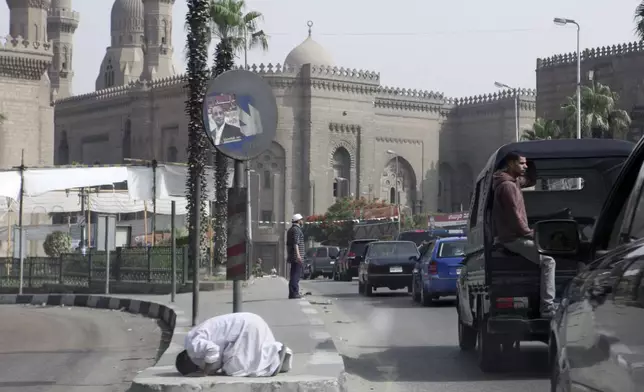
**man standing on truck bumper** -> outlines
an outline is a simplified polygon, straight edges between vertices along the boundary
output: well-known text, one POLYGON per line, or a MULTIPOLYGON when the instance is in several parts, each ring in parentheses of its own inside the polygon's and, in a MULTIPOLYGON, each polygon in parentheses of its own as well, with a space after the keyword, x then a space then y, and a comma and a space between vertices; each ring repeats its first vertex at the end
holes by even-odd
POLYGON ((541 316, 548 318, 552 317, 554 313, 555 279, 555 260, 551 257, 539 254, 533 239, 533 231, 529 228, 522 190, 524 188, 533 186, 536 181, 536 172, 533 165, 529 173, 526 158, 514 152, 509 152, 504 159, 503 168, 494 173, 493 180, 494 201, 492 210, 494 231, 497 242, 502 244, 507 249, 524 257, 540 266, 542 271, 540 296, 541 300, 540 308, 541 316))

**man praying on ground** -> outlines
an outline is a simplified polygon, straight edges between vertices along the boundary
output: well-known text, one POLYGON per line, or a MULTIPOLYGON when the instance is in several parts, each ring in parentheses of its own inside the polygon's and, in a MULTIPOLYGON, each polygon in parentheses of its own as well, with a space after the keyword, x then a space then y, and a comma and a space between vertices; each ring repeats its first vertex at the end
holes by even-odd
POLYGON ((176 368, 183 375, 199 375, 210 376, 218 374, 239 377, 271 377, 283 372, 289 371, 292 365, 292 351, 282 343, 276 341, 267 323, 258 315, 251 313, 240 312, 213 317, 192 329, 185 338, 185 350, 178 354, 176 361, 176 368))

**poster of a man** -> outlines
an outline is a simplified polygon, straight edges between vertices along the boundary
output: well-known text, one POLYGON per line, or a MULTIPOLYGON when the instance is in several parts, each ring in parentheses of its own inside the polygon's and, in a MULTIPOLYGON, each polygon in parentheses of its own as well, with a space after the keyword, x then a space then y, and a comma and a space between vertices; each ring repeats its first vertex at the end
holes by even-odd
POLYGON ((206 97, 205 105, 207 109, 205 118, 208 134, 215 146, 238 142, 246 139, 251 138, 261 132, 261 118, 256 110, 251 103, 250 97, 244 96, 237 97, 233 94, 221 94, 215 93, 206 97))
POLYGON ((209 136, 215 145, 217 145, 239 141, 244 137, 238 124, 237 106, 235 101, 234 96, 221 94, 209 97, 206 100, 208 112, 206 121, 208 126, 209 136))

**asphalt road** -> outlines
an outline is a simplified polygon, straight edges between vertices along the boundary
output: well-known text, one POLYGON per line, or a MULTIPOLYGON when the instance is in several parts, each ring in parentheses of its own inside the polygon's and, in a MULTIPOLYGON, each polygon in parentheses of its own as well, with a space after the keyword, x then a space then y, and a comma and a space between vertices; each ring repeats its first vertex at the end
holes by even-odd
POLYGON ((159 349, 168 336, 157 321, 124 312, 83 308, 27 306, 21 305, 1 305, 0 311, 0 392, 119 392, 126 391, 137 372, 153 365, 159 349))
POLYGON ((429 392, 516 392, 543 392, 549 390, 546 365, 547 347, 541 343, 522 344, 521 353, 508 364, 509 371, 498 374, 484 374, 478 369, 474 352, 462 353, 458 347, 457 332, 457 319, 454 300, 444 300, 434 307, 423 307, 413 302, 406 290, 394 291, 379 289, 373 298, 357 295, 357 282, 336 282, 324 279, 301 282, 301 291, 312 293, 306 298, 317 307, 325 324, 344 360, 346 369, 349 374, 349 391, 402 392, 420 391, 429 392))

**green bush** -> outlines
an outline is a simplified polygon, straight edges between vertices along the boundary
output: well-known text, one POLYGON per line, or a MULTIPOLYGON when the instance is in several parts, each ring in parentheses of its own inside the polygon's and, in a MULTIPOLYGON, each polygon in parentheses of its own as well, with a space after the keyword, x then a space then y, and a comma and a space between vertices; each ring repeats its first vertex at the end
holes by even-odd
POLYGON ((68 253, 71 251, 72 241, 71 236, 67 233, 60 231, 56 231, 48 234, 43 244, 44 252, 50 257, 59 257, 63 253, 68 253))

